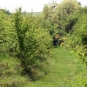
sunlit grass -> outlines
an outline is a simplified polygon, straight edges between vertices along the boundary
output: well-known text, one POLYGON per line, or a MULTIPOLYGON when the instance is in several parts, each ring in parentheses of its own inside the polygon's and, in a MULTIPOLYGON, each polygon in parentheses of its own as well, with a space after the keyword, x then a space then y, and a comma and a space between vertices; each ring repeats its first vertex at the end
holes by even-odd
POLYGON ((28 86, 33 87, 84 87, 87 82, 87 72, 85 64, 82 63, 82 62, 76 54, 71 52, 72 51, 68 51, 63 47, 58 47, 60 48, 55 48, 53 51, 54 57, 49 60, 50 64, 49 63, 49 68, 50 72, 43 78, 35 82, 30 82, 30 83, 23 86, 24 87, 30 87, 28 86))
MULTIPOLYGON (((3 79, 2 78, 1 76, 0 79, 0 83, 4 83, 3 84, 7 83, 12 84, 13 81, 17 86, 18 87, 85 87, 85 84, 87 84, 87 66, 84 64, 82 62, 77 55, 78 54, 76 54, 73 52, 67 50, 63 47, 57 47, 59 48, 55 48, 51 51, 53 52, 53 56, 49 61, 48 67, 49 66, 47 75, 46 75, 40 79, 36 81, 33 82, 29 80, 26 76, 24 77, 20 75, 21 74, 17 72, 21 72, 19 71, 21 70, 17 69, 17 65, 20 67, 18 68, 22 68, 18 65, 20 65, 20 62, 16 59, 12 58, 8 58, 2 59, 2 63, 4 64, 8 63, 8 67, 11 74, 12 75, 8 76, 7 75, 5 72, 6 77, 5 75, 3 79), (15 66, 15 70, 14 68, 15 66), (9 78, 6 78, 7 77, 9 78)), ((11 86, 14 87, 16 86, 11 86)), ((0 63, 1 65, 1 61, 0 63)))
POLYGON ((7 55, 1 54, 0 57, 0 61, 1 59, 0 64, 0 87, 17 87, 25 82, 26 78, 22 77, 21 74, 22 67, 20 65, 20 61, 18 59, 10 57, 7 55))

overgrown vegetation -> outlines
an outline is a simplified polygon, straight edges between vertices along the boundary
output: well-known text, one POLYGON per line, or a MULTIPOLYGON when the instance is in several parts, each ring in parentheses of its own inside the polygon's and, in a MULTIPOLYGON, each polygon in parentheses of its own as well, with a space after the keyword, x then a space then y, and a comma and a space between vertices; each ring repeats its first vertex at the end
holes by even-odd
MULTIPOLYGON (((32 82, 31 78, 28 78, 27 75, 21 75, 21 72, 23 68, 21 66, 19 59, 13 58, 12 58, 8 56, 3 56, 2 54, 2 58, 0 55, 0 57, 2 61, 0 63, 0 67, 3 67, 1 68, 0 69, 1 74, 2 72, 2 77, 0 73, 0 86, 3 87, 30 87, 28 86, 33 87, 58 87, 56 86, 61 87, 84 87, 87 82, 87 70, 86 65, 82 63, 82 62, 79 58, 75 53, 71 51, 67 51, 64 47, 58 47, 60 48, 56 48, 52 50, 53 54, 53 57, 48 61, 50 62, 49 65, 50 67, 48 68, 49 72, 44 77, 39 79, 36 81, 32 82)), ((37 73, 40 74, 42 73, 37 73)))
POLYGON ((59 86, 60 87, 83 87, 87 82, 86 83, 87 76, 86 72, 87 72, 86 68, 87 64, 87 29, 86 31, 87 25, 87 7, 82 7, 80 3, 75 0, 64 0, 59 4, 56 2, 54 2, 47 4, 43 7, 43 11, 39 14, 39 12, 37 15, 32 13, 22 12, 22 8, 18 8, 14 13, 10 13, 8 10, 4 9, 0 9, 0 87, 29 87, 27 86, 36 87, 42 87, 39 83, 40 81, 43 85, 43 87, 49 86, 55 87, 59 86), (36 85, 34 85, 29 83, 29 82, 37 81, 33 83, 36 85), (85 63, 81 65, 81 61, 85 63), (47 84, 51 81, 53 83, 49 84, 47 84), (60 46, 64 46, 65 47, 60 47, 60 46), (15 78, 12 80, 10 79, 15 78), (56 47, 58 48, 53 48, 56 47), (78 60, 81 59, 83 60, 78 60), (70 65, 69 67, 67 66, 70 65), (58 74, 55 73, 57 72, 58 74), (72 80, 70 79, 73 78, 72 80))
MULTIPOLYGON (((8 24, 7 27, 3 29, 4 26, 1 27, 1 31, 3 32, 0 32, 1 34, 1 45, 0 43, 1 48, 1 52, 3 52, 9 55, 12 55, 20 59, 21 64, 24 69, 23 73, 26 74, 28 74, 32 76, 32 78, 33 80, 35 76, 33 76, 33 74, 36 75, 35 73, 38 69, 38 72, 42 70, 43 72, 43 65, 44 67, 46 63, 48 58, 50 57, 50 50, 52 47, 52 38, 50 34, 49 35, 49 30, 47 29, 43 26, 43 22, 39 23, 42 25, 38 25, 38 21, 42 20, 41 19, 37 20, 37 18, 33 17, 32 18, 32 14, 28 15, 23 14, 21 10, 21 8, 19 8, 15 13, 11 15, 11 21, 8 21, 11 26, 11 28, 8 24), (35 72, 32 71, 36 70, 35 71, 35 72), (11 29, 8 29, 9 28, 11 29), (5 36, 7 37, 4 37, 5 36)), ((4 21, 5 22, 8 20, 4 21)))
POLYGON ((53 3, 44 6, 43 11, 43 15, 45 19, 50 21, 53 26, 54 26, 57 31, 56 34, 60 36, 60 39, 59 38, 56 39, 58 39, 56 42, 55 39, 56 40, 54 36, 54 41, 54 42, 58 43, 59 40, 60 43, 60 40, 61 38, 63 41, 61 42, 64 42, 64 40, 63 38, 66 38, 65 45, 67 48, 77 52, 82 59, 85 60, 84 62, 86 62, 86 60, 85 58, 87 54, 87 49, 85 48, 87 48, 86 44, 87 46, 87 41, 86 26, 87 21, 85 20, 87 20, 86 16, 87 12, 87 7, 81 7, 81 4, 75 0, 64 0, 59 4, 55 3, 57 2, 51 2, 53 3))

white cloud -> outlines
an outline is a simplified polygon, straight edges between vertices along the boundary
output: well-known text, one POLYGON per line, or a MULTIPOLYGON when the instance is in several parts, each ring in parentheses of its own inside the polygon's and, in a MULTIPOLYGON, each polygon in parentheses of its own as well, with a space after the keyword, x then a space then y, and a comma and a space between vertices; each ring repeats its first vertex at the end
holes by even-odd
POLYGON ((76 0, 81 3, 82 6, 87 6, 87 2, 86 4, 87 0, 76 0))
MULTIPOLYGON (((42 11, 44 4, 47 4, 49 2, 54 1, 53 0, 1 0, 0 3, 0 7, 2 8, 6 8, 7 10, 14 11, 17 7, 21 7, 25 10, 30 12, 33 8, 34 13, 35 12, 37 12, 42 11)), ((58 0, 59 2, 60 1, 62 0, 58 0)), ((55 1, 57 1, 57 0, 54 0, 55 1)))
MULTIPOLYGON (((49 2, 55 1, 59 2, 63 0, 0 0, 0 6, 1 8, 5 8, 10 11, 14 11, 16 8, 20 7, 24 8, 22 9, 25 10, 29 12, 32 11, 32 8, 34 12, 38 12, 42 11, 44 4, 47 4, 49 2)), ((77 0, 80 2, 84 5, 86 5, 86 0, 77 0)))

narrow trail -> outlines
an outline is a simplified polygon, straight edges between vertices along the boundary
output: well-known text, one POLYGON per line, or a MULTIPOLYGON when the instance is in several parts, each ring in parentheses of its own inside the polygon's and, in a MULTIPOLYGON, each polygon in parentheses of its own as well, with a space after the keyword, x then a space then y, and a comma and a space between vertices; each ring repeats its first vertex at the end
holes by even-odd
POLYGON ((84 87, 85 83, 87 83, 87 70, 85 68, 87 67, 83 64, 82 63, 80 59, 79 61, 79 57, 74 53, 70 51, 68 51, 63 47, 58 47, 60 48, 55 48, 53 51, 53 53, 54 57, 49 61, 50 63, 49 68, 50 72, 43 78, 33 83, 35 84, 31 85, 33 84, 29 84, 30 87, 84 87))

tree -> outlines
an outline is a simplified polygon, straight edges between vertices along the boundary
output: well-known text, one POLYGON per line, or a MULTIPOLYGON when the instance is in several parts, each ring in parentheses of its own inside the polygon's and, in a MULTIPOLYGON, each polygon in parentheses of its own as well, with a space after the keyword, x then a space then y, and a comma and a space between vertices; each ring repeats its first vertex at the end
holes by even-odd
MULTIPOLYGON (((68 27, 65 27, 68 21, 67 20, 69 17, 70 16, 81 8, 81 7, 77 1, 75 0, 64 0, 60 5, 59 3, 57 10, 58 8, 57 16, 58 14, 57 18, 58 16, 58 21, 59 29, 65 31, 65 32, 69 32, 69 27, 67 30, 66 28, 68 27)), ((71 25, 74 25, 72 23, 71 21, 71 25)))
POLYGON ((49 14, 49 9, 47 5, 45 5, 43 9, 43 15, 45 19, 47 19, 49 14))
POLYGON ((15 21, 14 19, 14 24, 17 34, 18 41, 19 47, 19 55, 20 53, 21 57, 25 57, 25 52, 24 54, 25 50, 25 47, 24 42, 25 34, 27 31, 28 27, 27 23, 26 25, 23 25, 23 14, 21 12, 21 8, 19 8, 16 12, 14 17, 15 21))
MULTIPOLYGON (((47 5, 49 9, 48 8, 48 13, 49 13, 51 14, 46 16, 46 13, 45 15, 49 20, 53 26, 56 26, 54 27, 58 29, 58 33, 60 33, 60 35, 63 35, 67 33, 68 31, 69 33, 69 28, 67 28, 67 25, 69 21, 67 21, 67 18, 71 18, 68 16, 70 16, 81 8, 81 7, 77 1, 75 0, 63 0, 62 3, 58 4, 56 4, 53 10, 52 8, 54 5, 50 4, 52 5, 47 5), (51 10, 50 8, 51 7, 51 10)), ((72 22, 68 24, 74 25, 72 23, 72 22)))
POLYGON ((75 51, 77 52, 77 53, 83 61, 84 62, 86 63, 87 62, 86 58, 87 54, 87 23, 86 25, 87 21, 86 17, 87 18, 86 8, 80 8, 82 9, 72 16, 75 17, 76 15, 77 20, 75 24, 74 24, 70 33, 69 34, 68 36, 67 34, 66 47, 67 45, 69 49, 70 48, 75 51))
POLYGON ((56 11, 57 3, 53 1, 53 2, 50 3, 45 5, 42 12, 45 19, 50 21, 53 26, 53 22, 56 21, 55 16, 54 18, 56 11))
POLYGON ((12 15, 10 15, 6 12, 4 12, 6 11, 1 9, 0 12, 0 49, 1 47, 0 51, 6 53, 10 52, 11 49, 15 47, 16 42, 15 31, 12 26, 12 15), (11 38, 12 36, 13 38, 14 39, 11 38), (14 31, 14 35, 13 33, 14 31))
POLYGON ((21 8, 19 8, 14 15, 14 26, 17 34, 18 46, 19 57, 22 65, 24 69, 24 73, 25 73, 31 76, 32 79, 34 80, 36 73, 35 73, 37 69, 40 71, 44 71, 43 68, 43 67, 46 63, 48 58, 49 58, 50 54, 50 49, 52 46, 52 39, 50 35, 48 30, 41 25, 36 25, 38 24, 36 18, 32 16, 28 16, 24 15, 21 11, 21 8), (32 71, 34 70, 35 72, 32 71))

